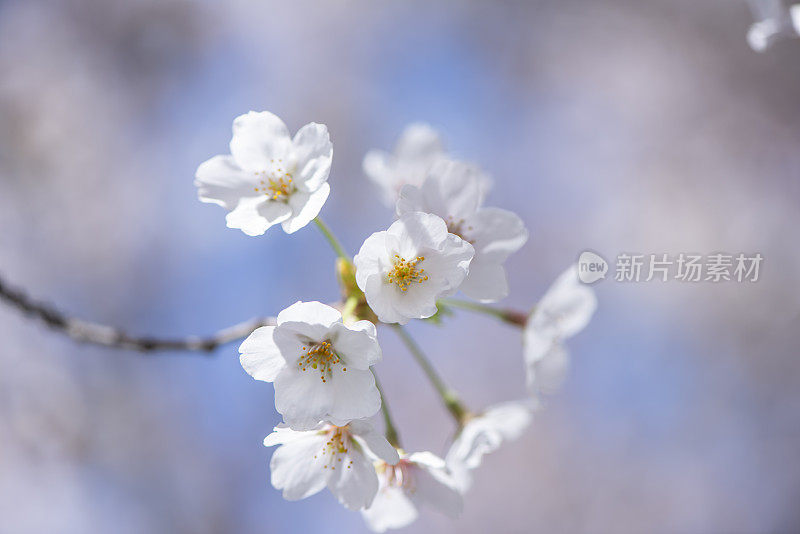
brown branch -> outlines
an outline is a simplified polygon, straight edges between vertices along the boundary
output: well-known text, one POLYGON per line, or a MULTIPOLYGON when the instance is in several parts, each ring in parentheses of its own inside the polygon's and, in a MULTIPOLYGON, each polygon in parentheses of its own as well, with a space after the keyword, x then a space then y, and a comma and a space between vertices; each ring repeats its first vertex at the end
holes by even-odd
POLYGON ((244 338, 259 326, 275 325, 275 318, 257 318, 226 328, 206 337, 191 336, 182 338, 159 338, 148 336, 133 336, 120 329, 71 317, 53 306, 33 300, 24 291, 10 286, 0 276, 0 300, 17 309, 24 314, 38 319, 52 329, 65 335, 78 342, 119 349, 150 353, 165 351, 190 351, 210 353, 222 345, 244 338))

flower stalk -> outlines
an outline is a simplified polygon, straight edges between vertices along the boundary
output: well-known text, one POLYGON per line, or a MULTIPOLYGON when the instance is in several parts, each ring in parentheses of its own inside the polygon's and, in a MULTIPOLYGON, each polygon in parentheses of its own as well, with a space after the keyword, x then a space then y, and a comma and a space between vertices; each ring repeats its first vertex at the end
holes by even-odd
POLYGON ((378 378, 377 373, 373 370, 376 386, 380 394, 381 400, 381 410, 383 417, 385 431, 385 438, 394 448, 400 448, 400 443, 399 434, 394 424, 385 394, 378 378))
POLYGON ((322 221, 320 217, 313 218, 313 220, 321 232, 338 256, 344 260, 351 261, 351 259, 341 244, 327 225, 322 221))
POLYGON ((445 298, 438 302, 446 307, 465 309, 474 312, 492 316, 502 321, 515 326, 524 327, 529 314, 517 310, 503 309, 476 302, 457 299, 445 298))

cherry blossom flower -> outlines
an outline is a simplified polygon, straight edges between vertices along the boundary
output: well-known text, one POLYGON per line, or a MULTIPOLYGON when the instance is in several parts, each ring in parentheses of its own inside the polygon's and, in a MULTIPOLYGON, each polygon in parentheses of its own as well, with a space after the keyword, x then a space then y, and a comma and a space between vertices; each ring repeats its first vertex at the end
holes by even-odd
POLYGON ((593 290, 579 281, 577 274, 577 266, 573 265, 557 278, 529 316, 524 331, 524 351, 527 373, 527 384, 532 393, 553 393, 562 383, 569 365, 569 356, 564 346, 563 341, 581 331, 589 322, 597 306, 596 296, 593 290))
POLYGON ((404 184, 421 185, 430 166, 436 161, 445 156, 442 142, 438 133, 429 125, 422 123, 415 123, 406 127, 396 145, 393 154, 380 150, 373 150, 368 152, 363 161, 363 169, 368 178, 380 187, 383 200, 387 206, 394 207, 400 190, 404 184))
POLYGON ((460 287, 461 291, 468 296, 484 302, 497 301, 507 296, 509 291, 506 273, 503 264, 509 255, 521 248, 527 240, 528 233, 521 219, 512 212, 496 208, 482 208, 486 180, 482 172, 476 166, 451 160, 440 160, 431 166, 426 180, 421 186, 407 185, 402 188, 396 208, 399 216, 414 212, 432 213, 444 219, 450 233, 457 235, 473 245, 475 252, 467 278, 460 287))
POLYGON ((310 430, 297 431, 280 424, 264 441, 265 446, 281 445, 273 454, 270 463, 272 485, 283 492, 283 497, 288 500, 298 500, 314 495, 326 487, 335 495, 344 506, 352 510, 363 509, 371 504, 380 486, 372 458, 377 457, 390 466, 399 462, 398 452, 366 420, 351 422, 344 426, 321 424, 310 430))
POLYGON ((245 371, 256 379, 274 383, 276 409, 293 430, 308 430, 324 420, 340 426, 352 420, 372 416, 380 409, 380 398, 370 366, 380 361, 382 354, 377 341, 375 325, 365 320, 345 325, 338 310, 318 302, 298 302, 280 312, 277 318, 277 326, 265 326, 254 331, 240 346, 240 361, 245 371))
POLYGON ((312 123, 303 126, 292 139, 285 124, 271 112, 251 112, 236 118, 233 123, 233 137, 230 143, 231 155, 218 155, 202 163, 197 169, 195 184, 198 188, 199 199, 203 202, 218 204, 227 210, 227 227, 240 229, 246 234, 252 236, 262 235, 271 226, 281 223, 284 231, 291 234, 303 227, 316 217, 331 191, 327 180, 331 165, 333 151, 326 125, 312 123))
POLYGON ((537 403, 529 399, 519 401, 512 401, 491 406, 481 413, 470 418, 461 430, 452 444, 445 459, 448 468, 461 491, 466 491, 471 485, 471 471, 480 466, 484 455, 496 451, 504 442, 517 439, 530 424, 537 403))
POLYGON ((354 260, 357 284, 365 294, 369 305, 382 322, 406 324, 411 318, 428 318, 437 312, 436 300, 454 293, 466 277, 474 251, 472 245, 455 235, 448 233, 447 226, 443 220, 435 215, 422 213, 411 213, 403 216, 391 225, 387 231, 376 232, 366 239, 354 260))
POLYGON ((452 518, 457 518, 463 509, 463 499, 454 481, 448 472, 444 460, 429 452, 419 452, 409 455, 402 453, 399 461, 395 466, 382 461, 376 462, 380 488, 371 506, 361 512, 369 528, 375 533, 405 527, 417 519, 419 507, 428 506, 437 510, 452 518))

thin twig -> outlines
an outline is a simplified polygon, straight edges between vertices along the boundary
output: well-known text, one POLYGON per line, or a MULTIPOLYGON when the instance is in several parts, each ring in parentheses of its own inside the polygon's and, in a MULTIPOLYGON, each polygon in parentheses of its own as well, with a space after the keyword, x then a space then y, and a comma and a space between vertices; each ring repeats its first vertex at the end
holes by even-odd
POLYGON ((40 320, 52 329, 65 335, 78 342, 119 349, 150 353, 165 351, 188 351, 201 352, 209 354, 222 345, 242 339, 258 327, 276 324, 274 318, 257 318, 226 328, 206 337, 189 336, 182 338, 160 338, 149 336, 133 336, 120 329, 71 317, 53 306, 33 300, 22 290, 9 286, 7 282, 0 277, 0 299, 25 314, 40 320))
POLYGON ((384 421, 385 431, 385 436, 388 442, 395 448, 400 448, 400 440, 398 432, 394 424, 388 404, 384 391, 378 378, 377 374, 373 369, 373 373, 375 380, 375 384, 380 394, 381 400, 381 409, 384 421))
POLYGON ((488 305, 476 302, 450 298, 440 299, 439 303, 445 306, 455 307, 464 309, 493 316, 509 324, 519 327, 525 327, 530 312, 527 313, 515 310, 498 308, 488 305))

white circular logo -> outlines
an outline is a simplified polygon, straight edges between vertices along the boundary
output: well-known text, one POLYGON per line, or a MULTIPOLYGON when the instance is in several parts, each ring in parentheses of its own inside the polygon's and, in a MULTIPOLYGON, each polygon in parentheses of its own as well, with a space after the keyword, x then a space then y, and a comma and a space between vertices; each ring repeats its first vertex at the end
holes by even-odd
POLYGON ((595 253, 590 251, 585 251, 581 253, 578 262, 578 279, 585 284, 590 284, 604 278, 608 270, 608 263, 602 257, 595 253))

